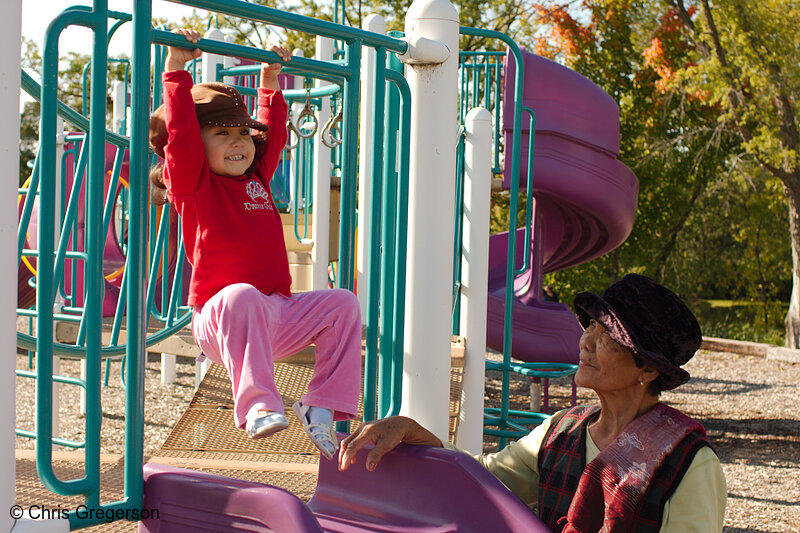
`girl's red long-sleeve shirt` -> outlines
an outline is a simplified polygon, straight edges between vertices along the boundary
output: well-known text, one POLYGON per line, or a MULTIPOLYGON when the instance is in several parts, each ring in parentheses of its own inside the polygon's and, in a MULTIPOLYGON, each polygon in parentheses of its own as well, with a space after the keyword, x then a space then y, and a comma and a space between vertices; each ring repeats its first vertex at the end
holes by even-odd
POLYGON ((214 174, 209 168, 191 93, 192 79, 187 71, 170 71, 163 74, 165 117, 168 140, 164 150, 165 156, 164 179, 169 199, 182 217, 182 229, 187 258, 193 267, 187 304, 199 307, 221 289, 234 283, 249 283, 265 294, 280 293, 289 296, 291 282, 281 220, 270 191, 270 180, 278 165, 281 152, 287 141, 287 105, 280 91, 258 88, 257 119, 268 126, 266 149, 257 151, 255 160, 248 174, 236 177, 225 177, 214 174))

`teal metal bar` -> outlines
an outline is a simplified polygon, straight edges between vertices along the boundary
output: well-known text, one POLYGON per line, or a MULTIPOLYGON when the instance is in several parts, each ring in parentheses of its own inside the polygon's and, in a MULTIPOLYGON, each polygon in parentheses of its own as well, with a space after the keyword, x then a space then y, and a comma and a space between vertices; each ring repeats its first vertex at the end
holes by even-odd
POLYGON ((19 188, 19 194, 25 193, 25 199, 23 203, 23 209, 21 213, 17 235, 18 245, 17 250, 18 262, 20 261, 23 254, 24 245, 26 238, 35 199, 38 190, 39 178, 40 147, 37 154, 27 188, 27 189, 19 188))
POLYGON ((402 74, 402 66, 393 57, 390 68, 386 72, 387 79, 392 82, 399 91, 400 99, 399 147, 396 210, 396 230, 394 254, 394 266, 395 278, 392 314, 393 319, 392 354, 392 380, 390 390, 391 396, 387 416, 399 414, 401 405, 404 348, 404 325, 407 243, 408 209, 410 162, 411 95, 407 81, 402 74))
POLYGON ((463 126, 459 126, 457 137, 456 163, 455 198, 454 240, 453 251, 453 289, 451 311, 451 333, 456 336, 460 330, 460 294, 461 282, 463 230, 463 197, 465 164, 464 157, 466 131, 463 126))
POLYGON ((102 418, 101 391, 102 303, 104 292, 104 281, 102 267, 102 260, 106 234, 103 230, 102 221, 105 163, 105 123, 107 88, 106 72, 108 41, 107 0, 94 0, 96 23, 94 27, 93 65, 91 71, 90 124, 87 142, 89 146, 89 158, 86 182, 86 240, 85 249, 88 259, 84 267, 84 319, 88 318, 86 333, 86 402, 85 425, 86 431, 85 472, 91 488, 84 493, 87 506, 99 507, 100 492, 100 434, 102 418))
MULTIPOLYGON (((246 58, 261 62, 280 63, 285 64, 276 53, 268 51, 220 41, 205 39, 200 39, 195 46, 203 51, 216 54, 246 58)), ((320 78, 335 82, 350 75, 357 69, 357 64, 355 69, 351 66, 342 66, 337 64, 294 56, 291 60, 292 68, 310 73, 320 78)), ((186 41, 184 37, 174 33, 157 30, 153 30, 153 41, 163 45, 186 46, 186 41)))
MULTIPOLYGON (((180 265, 176 265, 173 278, 172 288, 169 301, 169 310, 166 319, 166 326, 171 327, 175 321, 175 317, 178 307, 183 307, 178 305, 182 298, 183 289, 182 285, 183 273, 183 269, 180 265)), ((182 236, 179 236, 177 255, 178 261, 184 257, 185 250, 182 236)), ((185 306, 187 314, 190 310, 189 306, 185 306)), ((177 225, 180 227, 180 217, 177 225)))
MULTIPOLYGON (((460 51, 459 53, 460 57, 504 57, 507 53, 500 51, 460 51)), ((462 26, 460 30, 462 34, 469 34, 466 32, 472 30, 476 28, 466 27, 462 26)), ((480 30, 483 31, 494 31, 492 30, 480 30)))
MULTIPOLYGON (((124 367, 126 394, 125 444, 126 456, 124 478, 126 508, 141 509, 143 504, 143 461, 144 399, 145 329, 147 323, 145 311, 142 307, 143 293, 142 280, 146 271, 147 258, 144 243, 146 232, 144 215, 147 211, 149 189, 147 180, 149 163, 148 147, 151 31, 151 0, 135 0, 133 21, 132 84, 130 155, 130 218, 126 273, 128 281, 127 302, 127 335, 124 367)), ((191 315, 187 314, 185 318, 187 323, 191 315)))
POLYGON ((468 97, 472 96, 469 87, 469 81, 475 66, 472 62, 482 58, 483 62, 480 66, 484 74, 483 99, 483 106, 491 112, 497 118, 494 122, 494 148, 492 172, 497 175, 503 171, 500 162, 500 143, 501 123, 499 119, 501 111, 501 101, 502 89, 501 85, 502 59, 506 56, 506 52, 500 51, 460 51, 460 65, 461 71, 460 75, 461 91, 459 101, 460 116, 462 121, 469 110, 468 97))
POLYGON ((341 146, 342 157, 340 213, 339 266, 338 283, 340 287, 353 290, 355 264, 355 223, 358 161, 357 153, 358 147, 359 82, 358 74, 361 56, 361 42, 356 41, 345 43, 347 64, 354 74, 345 79, 343 95, 343 142, 341 146))
MULTIPOLYGON (((288 89, 282 90, 283 96, 287 101, 305 98, 308 93, 312 99, 316 99, 331 96, 342 91, 341 80, 337 77, 326 74, 316 75, 322 79, 327 79, 340 80, 336 83, 333 83, 319 87, 313 87, 309 89, 288 89)), ((249 76, 257 74, 260 67, 257 65, 246 65, 227 68, 219 70, 219 76, 249 76)), ((315 74, 307 69, 295 68, 288 66, 298 60, 306 59, 294 56, 296 58, 285 64, 281 72, 285 74, 301 75, 305 76, 315 74)), ((234 87, 244 96, 255 96, 257 92, 256 88, 241 85, 231 84, 234 87)))
MULTIPOLYGON (((85 448, 85 441, 77 441, 52 437, 51 444, 77 449, 85 448)), ((75 385, 85 389, 86 385, 85 381, 81 379, 67 376, 53 375, 52 378, 53 382, 75 385)), ((35 431, 31 431, 19 429, 15 429, 15 435, 27 438, 36 439, 37 435, 35 431)), ((18 377, 33 379, 37 379, 37 372, 21 370, 17 369, 15 372, 18 377)))
MULTIPOLYGON (((388 79, 385 84, 384 112, 385 128, 382 171, 380 236, 381 250, 379 271, 380 275, 380 301, 381 311, 379 324, 380 332, 378 376, 378 390, 379 394, 378 409, 381 418, 388 416, 392 407, 391 385, 394 368, 394 318, 392 310, 394 309, 394 291, 396 275, 394 261, 389 251, 395 249, 397 209, 397 137, 399 125, 399 114, 395 111, 399 108, 400 100, 399 90, 388 79)), ((386 69, 382 72, 384 79, 386 70, 398 68, 399 59, 393 53, 386 57, 386 69)), ((375 84, 379 82, 377 69, 375 84)))
MULTIPOLYGON (((56 100, 53 111, 83 131, 88 131, 89 127, 89 120, 84 116, 76 112, 59 100, 56 100)), ((41 86, 23 70, 21 70, 21 86, 24 91, 32 97, 41 101, 42 90, 41 86)), ((107 130, 105 132, 106 141, 111 143, 119 147, 127 147, 129 143, 129 138, 107 130)), ((70 8, 61 15, 66 14, 70 16, 68 20, 77 16, 84 11, 70 8)), ((67 24, 59 24, 58 27, 65 26, 72 23, 68 22, 67 24)), ((57 19, 52 22, 50 28, 54 25, 57 19)))
POLYGON ((116 191, 120 181, 120 176, 124 155, 124 150, 118 149, 115 155, 113 166, 111 172, 105 204, 103 211, 102 227, 104 237, 110 228, 112 214, 114 209, 114 205, 116 197, 116 191))
MULTIPOLYGON (((71 238, 74 247, 78 237, 77 213, 81 190, 84 186, 89 156, 88 144, 83 143, 79 151, 78 163, 73 174, 73 181, 68 202, 62 222, 62 229, 60 236, 55 261, 54 282, 56 289, 63 285, 64 261, 71 238), (71 237, 69 228, 73 228, 71 237)), ((77 270, 75 261, 73 263, 71 284, 72 290, 72 304, 76 305, 77 270)), ((72 258, 86 259, 85 253, 73 253, 72 258)))
POLYGON ((311 33, 328 37, 348 43, 359 42, 367 46, 378 47, 401 54, 405 53, 408 47, 406 42, 379 34, 322 20, 314 19, 285 11, 237 0, 226 0, 222 3, 218 0, 172 0, 176 3, 242 18, 268 23, 290 29, 311 33))
POLYGON ((500 129, 499 110, 501 110, 501 96, 502 92, 501 87, 501 56, 495 56, 495 70, 496 74, 494 80, 494 93, 495 97, 494 104, 495 115, 496 119, 494 121, 494 137, 495 141, 494 150, 494 154, 493 173, 498 174, 502 172, 502 169, 500 165, 500 151, 499 147, 500 137, 500 129))
POLYGON ((529 115, 529 131, 532 132, 529 136, 529 153, 527 171, 526 194, 525 231, 523 246, 523 263, 520 267, 514 271, 515 276, 520 275, 528 270, 531 266, 530 262, 531 240, 531 227, 533 207, 532 185, 533 173, 534 155, 535 127, 535 113, 530 107, 522 105, 521 109, 529 115))
MULTIPOLYGON (((55 214, 55 137, 57 113, 58 51, 58 36, 70 24, 92 27, 106 23, 85 8, 70 8, 52 21, 45 35, 42 60, 41 122, 40 155, 41 159, 39 207, 40 217, 38 243, 41 252, 37 263, 38 279, 36 307, 39 312, 37 328, 40 333, 37 337, 35 348, 37 355, 36 422, 37 442, 42 444, 36 446, 37 471, 42 482, 49 490, 62 494, 83 494, 92 491, 90 476, 66 481, 59 480, 52 469, 52 417, 51 413, 52 397, 52 373, 53 337, 40 332, 52 330, 54 294, 53 273, 54 226, 52 219, 46 220, 44 214, 55 214)), ((91 465, 87 464, 88 473, 91 465)))
MULTIPOLYGON (((85 441, 75 441, 54 437, 51 440, 51 444, 61 446, 77 449, 85 448, 85 441)), ((37 438, 37 434, 35 431, 31 431, 19 429, 15 429, 15 435, 26 438, 35 439, 37 438)))
MULTIPOLYGON (((171 328, 167 329, 162 329, 155 333, 147 336, 145 343, 145 348, 158 343, 172 335, 178 330, 190 323, 192 313, 188 312, 183 316, 174 322, 171 328)), ((81 346, 76 346, 59 343, 52 348, 52 354, 74 358, 83 358, 85 355, 85 348, 81 346)), ((21 337, 18 335, 17 346, 26 350, 37 350, 37 339, 26 335, 21 337)), ((126 345, 122 346, 107 346, 103 347, 101 352, 103 357, 114 357, 126 354, 126 345)))
POLYGON ((370 274, 369 279, 367 303, 366 332, 366 349, 364 384, 364 421, 375 420, 380 404, 373 391, 383 391, 376 384, 378 368, 378 339, 380 326, 379 319, 383 303, 380 297, 381 256, 380 249, 381 212, 382 188, 384 184, 384 139, 385 123, 383 115, 386 95, 385 87, 386 49, 376 47, 375 54, 372 123, 373 123, 372 156, 370 202, 367 227, 360 230, 365 233, 367 270, 370 274))
MULTIPOLYGON (((151 237, 151 242, 156 242, 150 251, 150 255, 151 259, 147 284, 147 288, 145 309, 148 311, 147 316, 154 314, 154 303, 158 272, 158 265, 163 259, 161 254, 166 255, 164 243, 166 239, 169 224, 164 222, 168 220, 169 209, 163 209, 161 219, 157 225, 158 230, 155 239, 152 238, 152 232, 150 233, 151 237)), ((156 225, 151 224, 151 228, 156 225)))

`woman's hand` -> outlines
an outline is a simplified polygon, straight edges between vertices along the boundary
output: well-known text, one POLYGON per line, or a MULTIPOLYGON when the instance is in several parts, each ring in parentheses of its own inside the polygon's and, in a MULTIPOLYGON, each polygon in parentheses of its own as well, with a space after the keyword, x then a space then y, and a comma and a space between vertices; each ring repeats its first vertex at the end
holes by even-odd
POLYGON ((366 460, 366 467, 367 471, 373 471, 384 455, 401 443, 416 445, 442 446, 441 440, 414 420, 406 417, 394 416, 364 424, 342 441, 339 457, 339 469, 343 471, 356 462, 358 450, 368 443, 374 444, 374 448, 368 453, 366 460))
MULTIPOLYGON (((282 69, 282 63, 264 63, 261 65, 260 78, 260 86, 264 88, 276 90, 280 89, 278 82, 278 75, 282 69)), ((292 56, 290 51, 285 47, 277 45, 273 45, 268 50, 276 53, 283 62, 290 61, 292 56)))
MULTIPOLYGON (((187 62, 200 57, 203 52, 198 48, 169 46, 165 66, 166 71, 182 70, 187 62)), ((188 42, 195 44, 201 39, 202 35, 197 31, 190 28, 178 28, 171 31, 174 33, 184 36, 188 42)))

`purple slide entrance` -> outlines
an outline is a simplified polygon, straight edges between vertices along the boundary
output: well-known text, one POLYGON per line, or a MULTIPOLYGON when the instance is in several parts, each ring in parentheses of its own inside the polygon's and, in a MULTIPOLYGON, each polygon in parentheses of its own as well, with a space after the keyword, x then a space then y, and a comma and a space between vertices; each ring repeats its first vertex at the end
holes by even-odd
POLYGON ((212 531, 222 533, 241 531, 295 533, 368 533, 442 533, 449 532, 472 533, 545 533, 550 532, 533 513, 495 477, 469 455, 439 448, 401 445, 384 457, 375 472, 367 472, 363 465, 367 447, 359 452, 359 462, 343 473, 338 471, 336 462, 321 458, 317 489, 307 505, 288 491, 272 486, 151 463, 145 465, 144 509, 158 510, 158 518, 139 522, 139 533, 212 531))

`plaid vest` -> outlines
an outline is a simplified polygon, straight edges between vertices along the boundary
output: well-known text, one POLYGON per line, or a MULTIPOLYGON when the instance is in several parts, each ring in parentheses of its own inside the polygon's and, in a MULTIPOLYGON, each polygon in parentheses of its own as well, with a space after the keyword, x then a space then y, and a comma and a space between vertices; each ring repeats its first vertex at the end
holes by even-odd
MULTIPOLYGON (((555 533, 561 532, 564 524, 558 522, 566 516, 586 464, 585 445, 587 427, 599 412, 599 405, 573 407, 552 424, 542 443, 539 455, 539 517, 555 533)), ((683 440, 673 452, 665 458, 661 466, 657 469, 637 514, 633 531, 637 533, 656 532, 660 530, 664 505, 674 492, 699 449, 710 444, 699 432, 693 432, 683 440)))

